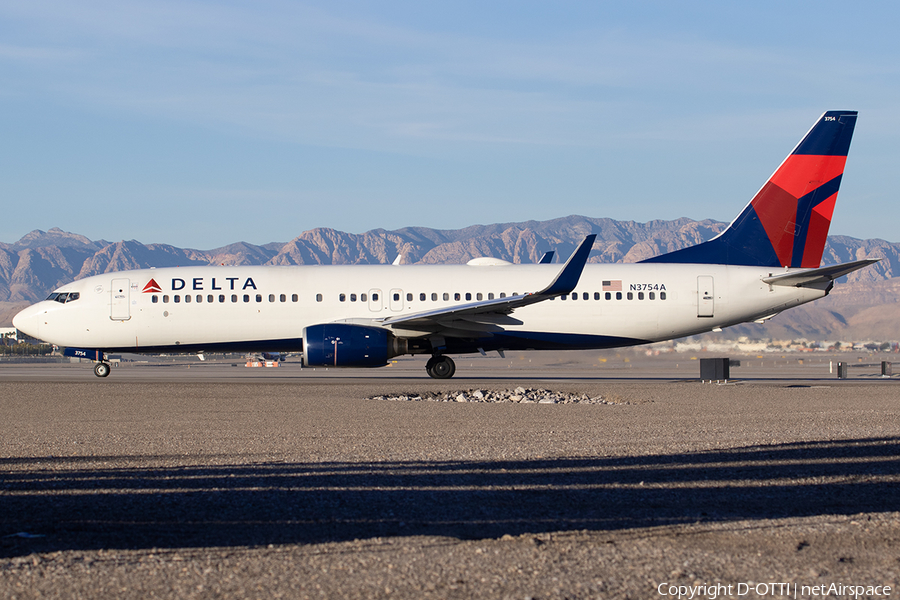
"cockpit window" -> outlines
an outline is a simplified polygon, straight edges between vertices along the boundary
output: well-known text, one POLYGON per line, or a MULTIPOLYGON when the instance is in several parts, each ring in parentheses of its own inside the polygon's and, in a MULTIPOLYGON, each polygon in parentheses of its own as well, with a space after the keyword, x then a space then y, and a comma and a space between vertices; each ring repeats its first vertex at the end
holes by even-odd
POLYGON ((79 299, 81 293, 75 292, 54 292, 49 295, 47 299, 49 301, 55 301, 61 303, 73 302, 79 299))

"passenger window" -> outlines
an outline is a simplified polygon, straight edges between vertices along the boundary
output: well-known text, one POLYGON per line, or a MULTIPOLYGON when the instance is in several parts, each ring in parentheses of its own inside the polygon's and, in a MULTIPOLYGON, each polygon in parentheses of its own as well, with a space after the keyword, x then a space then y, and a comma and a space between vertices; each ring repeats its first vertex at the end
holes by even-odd
POLYGON ((247 303, 250 302, 250 297, 248 294, 244 294, 243 297, 243 302, 247 303))
POLYGON ((300 297, 296 294, 293 294, 292 297, 292 302, 298 302, 299 298, 300 297))
POLYGON ((490 292, 489 294, 488 292, 488 300, 493 300, 494 298, 494 293, 490 292))
POLYGON ((203 301, 203 296, 199 294, 197 295, 196 296, 196 302, 198 303, 202 303, 203 301))
POLYGON ((163 295, 163 303, 168 303, 169 301, 169 296, 167 295, 163 295))
POLYGON ((605 295, 605 299, 607 300, 611 300, 612 296, 611 297, 611 292, 606 292, 605 295))
POLYGON ((345 302, 346 300, 346 296, 344 293, 340 293, 342 294, 339 294, 339 301, 341 302, 345 302))
POLYGON ((427 298, 425 293, 420 293, 420 298, 419 296, 420 301, 425 301, 426 299, 427 298))
POLYGON ((180 295, 174 295, 173 299, 174 303, 180 303, 180 299, 181 299, 180 295))
POLYGON ((660 300, 666 300, 666 292, 660 292, 660 300))
POLYGON ((212 303, 215 301, 214 295, 208 295, 207 298, 207 302, 212 303))
POLYGON ((406 300, 408 301, 412 301, 413 299, 413 294, 411 293, 407 293, 406 296, 406 300))
POLYGON ((562 294, 560 297, 561 300, 565 301, 567 299, 567 295, 566 294, 562 294))
POLYGON ((653 292, 649 292, 649 300, 654 300, 655 298, 655 293, 653 292))
POLYGON ((361 302, 367 302, 367 294, 363 293, 364 294, 360 294, 360 298, 361 302))
POLYGON ((461 296, 460 293, 456 292, 458 293, 454 293, 454 300, 458 301, 461 300, 461 296))
MULTIPOLYGON (((316 301, 318 302, 322 302, 323 300, 323 296, 320 292, 319 294, 316 294, 316 301)), ((295 299, 294 301, 296 301, 295 299)))
POLYGON ((270 294, 268 299, 270 303, 274 303, 275 301, 275 296, 274 294, 270 294))
POLYGON ((238 301, 238 295, 234 294, 231 297, 232 304, 233 303, 237 303, 238 301))
POLYGON ((219 301, 220 303, 224 303, 226 300, 226 296, 222 294, 223 295, 219 295, 219 301))
POLYGON ((628 292, 627 295, 627 299, 629 300, 633 300, 633 294, 632 292, 628 292))
POLYGON ((583 292, 582 299, 585 300, 589 300, 590 296, 588 292, 583 292))
POLYGON ((357 295, 351 293, 350 296, 350 301, 352 302, 356 302, 357 300, 357 295))
POLYGON ((601 296, 599 292, 594 292, 594 300, 600 300, 601 298, 601 296))
POLYGON ((256 301, 257 303, 261 303, 263 300, 263 298, 261 294, 256 294, 256 301))
POLYGON ((622 292, 616 292, 616 300, 622 300, 622 292))
POLYGON ((185 303, 190 303, 192 298, 191 297, 190 295, 186 294, 184 298, 185 303))
POLYGON ((372 296, 372 300, 373 302, 377 302, 379 299, 379 294, 377 293, 373 293, 372 296))
POLYGON ((445 293, 447 292, 443 293, 443 300, 445 301, 449 301, 449 293, 445 293))
POLYGON ((438 294, 436 293, 432 293, 431 296, 431 300, 433 301, 437 301, 438 299, 438 294))
POLYGON ((500 298, 504 298, 506 297, 506 293, 505 292, 501 292, 499 295, 500 298))
POLYGON ((472 299, 472 294, 468 292, 465 294, 465 298, 468 302, 469 301, 472 299))
POLYGON ((644 293, 642 292, 638 292, 638 300, 643 300, 644 298, 644 293))
POLYGON ((479 292, 479 293, 476 294, 476 300, 481 301, 483 298, 483 294, 479 292))
POLYGON ((158 303, 158 297, 157 295, 153 295, 151 298, 151 302, 154 303, 158 303))
POLYGON ((400 300, 400 294, 398 293, 394 293, 393 295, 393 299, 395 302, 400 300))
POLYGON ((286 295, 284 294, 280 294, 279 299, 282 303, 286 302, 286 295))

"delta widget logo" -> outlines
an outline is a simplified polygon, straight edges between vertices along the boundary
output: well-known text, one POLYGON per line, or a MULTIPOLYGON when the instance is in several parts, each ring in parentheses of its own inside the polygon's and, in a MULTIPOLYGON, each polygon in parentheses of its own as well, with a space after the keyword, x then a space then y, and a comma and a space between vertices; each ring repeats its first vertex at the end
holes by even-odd
POLYGON ((162 291, 156 280, 152 278, 145 286, 142 291, 142 293, 161 293, 162 291))

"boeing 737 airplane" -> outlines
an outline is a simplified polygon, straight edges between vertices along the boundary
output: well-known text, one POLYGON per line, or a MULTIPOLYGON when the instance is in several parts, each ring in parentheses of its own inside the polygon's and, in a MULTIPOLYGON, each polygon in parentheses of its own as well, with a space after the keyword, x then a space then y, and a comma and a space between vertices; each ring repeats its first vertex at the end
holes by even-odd
POLYGON ((302 352, 305 366, 380 367, 399 355, 429 355, 425 368, 431 378, 452 378, 456 367, 448 354, 514 350, 600 349, 643 344, 697 334, 745 322, 762 322, 785 310, 828 295, 837 278, 877 261, 868 259, 821 268, 820 264, 857 116, 855 111, 826 111, 727 229, 709 241, 633 264, 586 264, 596 236, 588 235, 561 268, 546 261, 525 266, 491 258, 474 259, 465 265, 229 266, 145 269, 97 275, 61 286, 46 299, 21 311, 13 324, 27 334, 65 348, 65 355, 93 359, 96 376, 105 377, 109 372, 108 352, 166 353, 253 352, 302 352))

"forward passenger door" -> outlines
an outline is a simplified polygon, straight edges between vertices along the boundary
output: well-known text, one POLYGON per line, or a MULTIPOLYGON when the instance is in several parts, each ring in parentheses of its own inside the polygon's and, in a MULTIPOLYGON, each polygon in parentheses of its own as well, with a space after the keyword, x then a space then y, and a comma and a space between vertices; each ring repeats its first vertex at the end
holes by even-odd
POLYGON ((112 279, 110 292, 111 296, 110 315, 111 320, 125 321, 130 319, 130 280, 125 278, 112 279))

